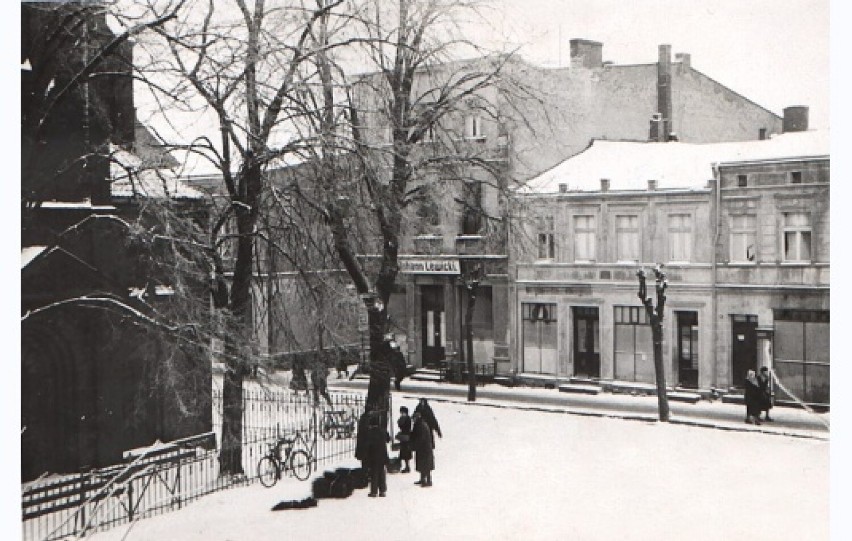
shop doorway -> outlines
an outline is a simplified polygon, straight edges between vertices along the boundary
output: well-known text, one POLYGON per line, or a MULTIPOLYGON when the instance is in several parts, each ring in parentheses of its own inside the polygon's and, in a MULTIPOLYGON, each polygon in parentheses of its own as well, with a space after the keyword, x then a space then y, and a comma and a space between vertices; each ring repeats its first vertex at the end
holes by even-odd
POLYGON ((757 370, 757 315, 732 315, 732 387, 742 387, 748 370, 757 370))
POLYGON ((676 311, 677 320, 678 360, 678 384, 683 387, 698 388, 698 313, 693 311, 676 311))
POLYGON ((573 320, 573 333, 574 375, 579 377, 596 378, 600 377, 599 323, 599 312, 597 307, 576 307, 572 308, 573 320))
POLYGON ((421 286, 421 317, 423 366, 427 368, 439 369, 439 363, 445 359, 446 320, 444 306, 444 290, 443 286, 428 285, 430 286, 421 286))

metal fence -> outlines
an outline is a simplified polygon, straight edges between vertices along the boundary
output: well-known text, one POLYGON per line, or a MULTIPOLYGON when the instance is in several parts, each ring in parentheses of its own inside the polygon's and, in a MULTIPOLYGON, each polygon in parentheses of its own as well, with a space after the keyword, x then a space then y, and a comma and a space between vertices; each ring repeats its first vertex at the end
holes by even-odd
MULTIPOLYGON (((257 477, 257 464, 277 438, 298 431, 305 436, 314 471, 354 454, 356 420, 364 410, 364 396, 355 394, 331 393, 332 403, 315 404, 308 396, 262 390, 243 390, 243 476, 219 476, 218 450, 215 443, 221 440, 221 391, 213 391, 213 432, 149 448, 130 457, 126 463, 97 470, 47 478, 25 484, 22 489, 23 540, 55 540, 110 528, 117 525, 179 509, 202 496, 224 489, 251 484, 257 477)), ((286 482, 296 482, 295 478, 288 477, 286 482)))

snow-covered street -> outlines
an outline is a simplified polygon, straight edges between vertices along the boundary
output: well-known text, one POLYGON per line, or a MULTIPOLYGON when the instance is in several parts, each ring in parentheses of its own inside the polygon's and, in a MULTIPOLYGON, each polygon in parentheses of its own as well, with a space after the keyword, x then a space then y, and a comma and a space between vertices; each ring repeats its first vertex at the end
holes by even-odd
MULTIPOLYGON (((829 441, 661 424, 439 402, 432 403, 445 437, 436 441, 434 486, 425 489, 413 484, 418 473, 388 474, 388 498, 368 498, 364 489, 343 500, 322 499, 317 507, 305 510, 270 511, 277 502, 309 496, 311 483, 287 479, 269 490, 258 484, 209 495, 183 509, 90 536, 93 541, 132 540, 268 540, 293 539, 378 540, 611 540, 688 539, 692 541, 728 539, 818 541, 829 537, 829 441)), ((407 404, 412 410, 416 401, 395 400, 394 408, 407 404)), ((356 466, 354 459, 340 465, 356 466)))

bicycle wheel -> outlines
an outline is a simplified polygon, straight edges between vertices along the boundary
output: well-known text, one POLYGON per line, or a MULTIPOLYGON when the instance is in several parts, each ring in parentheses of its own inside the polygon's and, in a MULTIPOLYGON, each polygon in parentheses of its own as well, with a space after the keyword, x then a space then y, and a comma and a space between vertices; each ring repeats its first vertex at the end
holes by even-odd
POLYGON ((268 488, 276 484, 280 473, 277 462, 271 456, 265 456, 258 461, 257 471, 258 477, 262 485, 268 488))
POLYGON ((292 452, 290 459, 290 468, 296 478, 302 481, 306 480, 310 476, 312 469, 312 464, 310 455, 305 451, 300 449, 292 452))

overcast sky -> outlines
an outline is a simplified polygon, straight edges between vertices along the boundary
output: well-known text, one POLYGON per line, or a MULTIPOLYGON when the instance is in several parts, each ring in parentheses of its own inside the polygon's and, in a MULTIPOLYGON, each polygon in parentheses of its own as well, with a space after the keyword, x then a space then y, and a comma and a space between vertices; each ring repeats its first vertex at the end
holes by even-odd
POLYGON ((694 68, 778 114, 788 105, 806 105, 810 107, 810 128, 829 128, 829 48, 830 0, 495 0, 492 21, 493 28, 483 32, 482 39, 497 39, 501 33, 521 45, 522 55, 532 61, 554 65, 569 63, 569 40, 577 37, 603 42, 603 58, 619 64, 656 62, 659 44, 671 44, 673 53, 690 53, 694 68))

